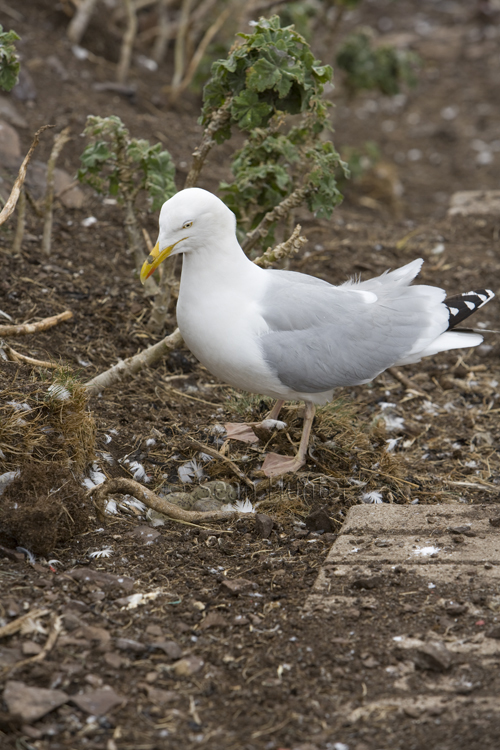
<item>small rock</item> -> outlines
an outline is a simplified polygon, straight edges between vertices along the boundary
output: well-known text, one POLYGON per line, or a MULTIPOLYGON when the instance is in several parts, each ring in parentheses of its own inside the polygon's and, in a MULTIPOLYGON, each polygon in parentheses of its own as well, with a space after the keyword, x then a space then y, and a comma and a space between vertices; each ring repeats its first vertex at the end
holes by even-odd
POLYGON ((253 582, 243 578, 237 578, 233 579, 224 579, 221 583, 221 587, 225 592, 230 594, 236 596, 252 588, 256 588, 256 584, 253 582))
POLYGON ((456 192, 451 196, 450 205, 448 212, 448 216, 460 215, 464 216, 481 214, 500 215, 500 190, 473 190, 469 191, 460 191, 456 192))
POLYGON ((169 640, 167 641, 157 641, 151 645, 153 648, 158 649, 164 652, 170 659, 175 660, 179 659, 182 655, 182 649, 175 641, 169 640))
POLYGON ((325 509, 319 509, 305 517, 305 522, 306 526, 309 531, 315 531, 332 532, 334 528, 333 524, 328 514, 325 509))
POLYGON ((90 642, 95 647, 98 652, 105 652, 109 650, 111 637, 108 631, 103 628, 96 626, 84 626, 73 632, 74 638, 83 638, 90 642))
POLYGON ((147 626, 145 633, 156 637, 161 637, 163 633, 162 634, 162 630, 160 626, 155 624, 151 624, 147 626))
POLYGON ((101 716, 105 714, 110 710, 116 706, 126 702, 125 698, 118 695, 109 685, 102 688, 91 692, 71 696, 71 701, 80 709, 91 715, 97 716, 101 716))
POLYGON ((216 611, 210 611, 198 627, 199 630, 205 630, 210 628, 219 627, 225 627, 229 624, 226 619, 220 612, 216 611))
POLYGON ((370 577, 361 577, 356 579, 352 582, 351 587, 355 589, 373 589, 378 587, 382 584, 384 580, 382 576, 372 576, 370 577))
POLYGON ((115 642, 116 647, 120 650, 125 651, 129 651, 138 654, 144 653, 146 650, 146 646, 138 641, 132 639, 122 638, 117 638, 115 642))
POLYGON ((451 665, 453 660, 453 656, 443 643, 436 641, 431 643, 425 644, 417 649, 417 656, 416 665, 423 669, 429 669, 437 671, 446 671, 451 665))
POLYGON ((108 665, 114 669, 118 669, 122 667, 126 662, 125 658, 124 660, 120 655, 115 652, 108 652, 104 654, 104 660, 108 665))
POLYGON ((132 578, 125 576, 119 576, 101 571, 97 571, 90 568, 75 568, 67 573, 70 577, 83 583, 95 583, 102 589, 117 587, 124 589, 126 591, 131 591, 135 582, 132 578))
POLYGON ((269 516, 265 514, 260 513, 255 515, 255 530, 257 534, 261 538, 268 539, 274 526, 274 522, 269 516))
POLYGON ((23 655, 28 657, 33 656, 38 654, 42 651, 42 647, 38 644, 33 641, 24 641, 21 648, 23 655))
POLYGON ((496 639, 500 639, 500 625, 496 625, 491 628, 486 634, 487 637, 496 639))
POLYGON ((179 677, 189 677, 199 672, 204 667, 204 661, 198 657, 193 655, 181 659, 174 664, 173 667, 175 674, 179 677))
POLYGON ((41 718, 51 711, 67 702, 70 698, 66 693, 60 690, 55 690, 30 687, 22 682, 16 681, 8 681, 5 687, 3 698, 7 706, 10 713, 19 717, 23 723, 31 723, 41 718))
POLYGON ((403 709, 404 714, 411 718, 412 718, 416 719, 420 717, 422 713, 422 709, 415 705, 413 706, 404 706, 403 709))
POLYGON ((145 687, 149 700, 157 704, 162 706, 170 704, 174 702, 180 698, 180 694, 175 691, 171 690, 166 690, 154 687, 149 685, 145 685, 145 687))
POLYGON ((249 619, 244 615, 236 615, 233 621, 235 625, 237 625, 241 626, 249 624, 249 619))
POLYGON ((371 656, 369 657, 363 661, 363 666, 364 666, 369 669, 375 668, 376 667, 380 665, 380 662, 375 659, 375 658, 371 656))

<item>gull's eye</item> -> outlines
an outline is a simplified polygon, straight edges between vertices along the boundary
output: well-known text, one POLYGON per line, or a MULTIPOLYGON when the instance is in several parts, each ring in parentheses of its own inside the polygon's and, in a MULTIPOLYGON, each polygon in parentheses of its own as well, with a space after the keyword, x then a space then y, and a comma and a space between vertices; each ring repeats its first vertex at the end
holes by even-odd
POLYGON ((190 220, 185 222, 184 223, 182 226, 183 229, 186 229, 192 226, 194 221, 190 220))

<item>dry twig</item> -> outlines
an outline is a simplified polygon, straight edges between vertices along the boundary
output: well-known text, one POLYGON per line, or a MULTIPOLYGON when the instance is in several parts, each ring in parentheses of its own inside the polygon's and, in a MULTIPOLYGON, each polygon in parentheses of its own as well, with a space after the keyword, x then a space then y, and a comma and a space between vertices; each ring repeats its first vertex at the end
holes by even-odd
POLYGON ((55 137, 53 147, 47 165, 46 186, 46 190, 44 202, 44 221, 42 243, 42 251, 46 256, 50 255, 53 218, 54 180, 54 172, 56 163, 62 149, 70 138, 70 127, 66 127, 55 137))
POLYGON ((0 225, 2 225, 11 215, 15 209, 26 175, 27 167, 34 151, 39 142, 39 137, 44 130, 55 127, 51 125, 44 125, 36 133, 30 148, 21 165, 11 193, 0 214, 0 225))
POLYGON ((232 98, 228 97, 224 104, 215 112, 210 122, 206 127, 200 144, 193 153, 193 159, 190 170, 185 180, 184 189, 195 186, 202 167, 211 149, 215 144, 214 133, 222 127, 230 118, 230 109, 232 102, 232 98))
POLYGON ((18 352, 8 345, 4 345, 3 348, 9 360, 15 362, 23 362, 30 365, 35 366, 43 367, 49 369, 56 369, 61 366, 56 363, 36 359, 22 354, 18 352))
POLYGON ((204 54, 208 46, 233 11, 234 2, 228 6, 217 18, 213 24, 207 29, 194 54, 190 62, 184 77, 179 82, 176 87, 172 82, 171 101, 174 104, 178 97, 190 84, 194 76, 204 54))
POLYGON ((73 311, 67 310, 59 314, 46 318, 34 323, 4 325, 0 325, 0 336, 12 336, 25 335, 44 331, 64 321, 69 320, 73 317, 73 311))
POLYGON ((146 366, 150 366, 160 360, 169 351, 180 346, 183 340, 178 328, 173 333, 163 339, 155 345, 151 346, 135 355, 119 362, 109 369, 84 384, 84 386, 91 395, 95 395, 106 388, 128 376, 137 373, 146 366))
POLYGON ((127 78, 130 67, 130 63, 132 58, 133 45, 136 37, 138 24, 136 10, 132 0, 123 0, 125 6, 127 18, 127 28, 123 37, 120 53, 120 58, 117 70, 117 79, 120 84, 124 84, 127 78))
POLYGON ((308 242, 307 238, 300 235, 301 225, 297 224, 289 238, 285 241, 273 247, 269 247, 262 255, 254 260, 255 265, 265 268, 268 268, 281 259, 289 257, 297 252, 308 242))
POLYGON ((134 480, 125 478, 114 478, 106 481, 97 487, 89 490, 87 494, 92 497, 98 511, 104 516, 105 504, 108 495, 115 494, 129 494, 145 504, 150 508, 173 519, 187 522, 218 521, 234 520, 243 514, 236 511, 191 511, 181 508, 165 499, 160 497, 155 493, 134 480))
POLYGON ((301 204, 304 200, 308 192, 306 188, 297 188, 288 196, 284 199, 273 209, 265 215, 257 227, 252 231, 247 234, 247 238, 241 247, 247 254, 261 238, 266 236, 269 228, 275 221, 286 218, 292 209, 301 204))
MULTIPOLYGON (((28 664, 42 661, 55 646, 57 639, 63 628, 62 619, 59 615, 54 615, 51 621, 51 628, 45 644, 40 652, 33 656, 18 662, 11 667, 9 667, 4 671, 10 673, 28 664)), ((28 612, 28 617, 33 618, 33 614, 28 612)))
POLYGON ((50 613, 50 609, 35 609, 19 617, 0 628, 0 638, 11 636, 20 631, 26 621, 30 619, 40 618, 50 613))
POLYGON ((220 461, 230 468, 233 473, 253 491, 255 489, 254 485, 238 467, 234 462, 218 451, 187 435, 188 440, 198 447, 203 452, 220 461))
POLYGON ((79 44, 86 30, 89 23, 97 0, 82 0, 78 6, 76 11, 68 27, 67 34, 70 41, 74 44, 79 44))

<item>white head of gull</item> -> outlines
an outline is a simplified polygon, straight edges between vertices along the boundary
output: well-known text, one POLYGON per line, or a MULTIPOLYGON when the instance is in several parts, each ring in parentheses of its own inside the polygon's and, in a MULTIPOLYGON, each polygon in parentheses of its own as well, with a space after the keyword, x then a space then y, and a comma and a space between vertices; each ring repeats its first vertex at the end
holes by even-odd
MULTIPOLYGON (((447 299, 443 289, 426 285, 409 286, 420 270, 423 260, 417 259, 400 268, 364 282, 351 280, 337 287, 307 274, 258 267, 246 257, 237 240, 235 216, 214 194, 199 188, 189 188, 179 192, 164 204, 160 213, 158 242, 141 269, 141 281, 145 281, 168 256, 183 253, 183 262, 177 311, 179 329, 189 349, 212 374, 234 387, 278 399, 268 418, 276 420, 284 400, 301 400, 305 402, 304 425, 299 449, 295 457, 267 453, 262 469, 270 477, 299 469, 305 463, 315 407, 332 399, 334 388, 367 383, 389 367, 411 363, 444 350, 476 346, 483 341, 481 334, 451 329, 494 296, 490 290, 479 290, 447 299)), ((228 436, 247 441, 258 441, 251 427, 227 424, 228 436)))

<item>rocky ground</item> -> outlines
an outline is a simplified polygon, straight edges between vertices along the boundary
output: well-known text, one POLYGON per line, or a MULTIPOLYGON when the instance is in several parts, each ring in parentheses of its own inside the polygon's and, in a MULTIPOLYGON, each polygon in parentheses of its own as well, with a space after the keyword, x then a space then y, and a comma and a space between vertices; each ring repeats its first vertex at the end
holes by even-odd
MULTIPOLYGON (((4 748, 127 750, 166 748, 332 750, 473 749, 498 747, 500 722, 494 698, 498 693, 498 495, 500 481, 498 403, 498 335, 489 332, 475 351, 451 352, 381 376, 369 386, 342 390, 333 405, 318 411, 308 465, 295 477, 271 482, 258 473, 266 445, 225 444, 219 426, 226 420, 258 418, 267 405, 216 382, 185 349, 85 402, 80 384, 159 339, 147 327, 149 308, 126 252, 123 211, 85 190, 62 193, 56 208, 51 256, 40 254, 41 220, 28 205, 27 232, 19 254, 11 254, 15 223, 5 225, 0 236, 0 323, 28 323, 69 310, 73 317, 42 333, 5 337, 2 345, 35 359, 60 363, 63 373, 1 359, 0 475, 23 465, 22 475, 4 491, 0 508, 0 674, 2 681, 0 736, 4 748), (133 477, 198 509, 248 499, 258 510, 235 521, 195 524, 153 520, 129 498, 116 497, 116 515, 102 516, 85 492, 103 477, 133 477), (86 478, 59 474, 63 451, 82 467, 86 478), (205 461, 194 439, 230 458, 205 461), (413 550, 436 546, 423 573, 413 550), (68 405, 49 387, 56 382, 70 389, 68 405), (445 554, 464 572, 441 565, 445 554)), ((369 140, 379 144, 380 166, 346 188, 346 200, 329 222, 298 216, 309 242, 290 267, 339 283, 354 273, 366 278, 423 256, 422 282, 444 286, 451 294, 485 286, 500 292, 499 211, 485 195, 467 216, 447 211, 456 191, 497 189, 500 167, 499 27, 494 1, 479 9, 466 2, 379 2, 368 2, 345 19, 342 33, 361 23, 372 25, 381 36, 414 49, 423 59, 417 87, 393 98, 364 94, 349 100, 339 82, 333 96, 336 147, 362 147, 369 140)), ((118 40, 107 34, 103 4, 81 45, 92 54, 79 60, 65 36, 68 20, 63 6, 26 0, 20 8, 0 3, 0 23, 22 35, 23 88, 1 99, 0 158, 5 190, 36 129, 45 124, 71 128, 72 139, 60 155, 61 180, 72 180, 84 142, 80 137, 88 114, 118 114, 134 136, 162 142, 175 158, 180 188, 198 139, 199 93, 187 92, 173 109, 164 92, 171 70, 150 72, 135 61, 131 73, 132 97, 96 87, 114 78, 118 40)), ((272 438, 272 449, 290 451, 300 436, 301 412, 292 405, 284 415, 290 428, 272 438)), ((199 185, 213 190, 228 173, 229 144, 212 157, 199 185)), ((53 140, 44 134, 28 184, 35 198, 43 193, 43 171, 53 140)), ((498 303, 494 301, 474 317, 482 329, 499 330, 498 303)), ((327 31, 319 28, 313 46, 318 57, 332 63, 327 31)), ((157 216, 144 213, 140 220, 154 239, 157 216)))

